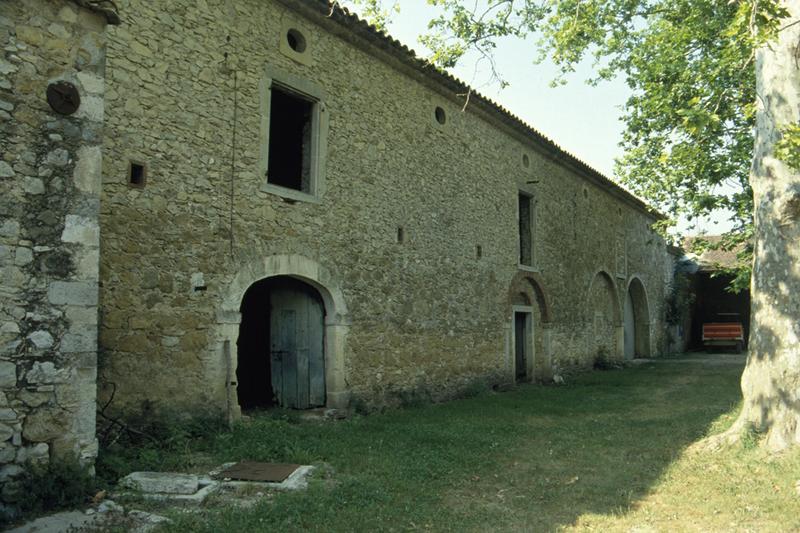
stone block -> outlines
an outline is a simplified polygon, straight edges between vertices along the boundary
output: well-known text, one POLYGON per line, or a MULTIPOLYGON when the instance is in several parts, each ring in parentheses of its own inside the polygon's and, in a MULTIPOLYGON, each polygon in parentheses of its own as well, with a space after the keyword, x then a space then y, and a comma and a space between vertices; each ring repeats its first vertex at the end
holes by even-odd
POLYGON ((11 388, 16 386, 17 382, 16 368, 16 364, 11 362, 0 362, 0 388, 11 388))
POLYGON ((0 464, 10 463, 14 461, 16 456, 16 448, 13 446, 5 442, 0 445, 0 464))
POLYGON ((63 336, 60 346, 61 352, 65 353, 86 352, 97 351, 97 337, 96 332, 92 331, 88 331, 90 332, 68 333, 63 336))
POLYGON ((28 461, 36 463, 46 463, 49 459, 49 445, 45 443, 39 443, 34 445, 21 448, 17 451, 15 462, 22 464, 28 461))
POLYGON ((187 474, 155 472, 135 472, 126 476, 120 480, 120 486, 126 488, 148 493, 171 494, 180 494, 187 495, 197 493, 199 486, 199 481, 198 476, 187 474))
POLYGON ((57 281, 51 283, 48 289, 48 299, 52 304, 59 305, 95 306, 98 302, 98 288, 96 283, 90 282, 65 282, 57 281))
POLYGON ((11 479, 20 475, 24 472, 23 468, 18 465, 14 464, 5 464, 0 470, 0 483, 4 483, 11 479))
POLYGON ((0 161, 0 178, 9 178, 14 176, 15 172, 11 166, 5 161, 0 161))
POLYGON ((94 247, 99 246, 99 226, 97 220, 86 217, 75 215, 67 215, 65 218, 65 225, 61 238, 62 242, 76 243, 94 247))
POLYGON ((15 265, 20 266, 24 266, 30 264, 34 259, 33 252, 30 248, 24 247, 17 247, 15 255, 15 265))
POLYGON ((28 340, 32 342, 37 349, 47 349, 53 346, 54 340, 52 336, 48 331, 38 330, 27 336, 28 340))
POLYGON ((99 194, 101 181, 102 152, 100 146, 83 146, 77 150, 77 160, 73 174, 74 183, 78 190, 91 194, 99 194))
POLYGON ((36 195, 44 194, 45 190, 45 186, 43 181, 39 178, 29 177, 26 176, 22 181, 22 187, 25 192, 29 194, 36 195))
POLYGON ((32 384, 49 384, 63 382, 66 371, 56 369, 55 365, 51 362, 47 361, 48 362, 35 362, 31 370, 27 372, 26 377, 27 381, 32 384))
POLYGON ((15 239, 19 237, 20 229, 20 225, 18 221, 11 219, 4 221, 0 226, 0 237, 4 237, 8 238, 15 239))
POLYGON ((0 423, 0 442, 4 442, 10 439, 14 436, 14 429, 10 426, 4 423, 0 423))
POLYGON ((65 166, 69 163, 70 159, 70 155, 68 151, 62 148, 58 148, 47 154, 45 162, 50 165, 60 167, 65 166))
POLYGON ((41 408, 34 413, 29 415, 24 420, 22 435, 26 440, 34 442, 44 442, 63 437, 68 427, 68 413, 58 408, 41 408))
POLYGON ((0 421, 7 422, 5 423, 13 422, 17 420, 18 416, 17 412, 13 409, 5 407, 7 408, 0 408, 0 421))

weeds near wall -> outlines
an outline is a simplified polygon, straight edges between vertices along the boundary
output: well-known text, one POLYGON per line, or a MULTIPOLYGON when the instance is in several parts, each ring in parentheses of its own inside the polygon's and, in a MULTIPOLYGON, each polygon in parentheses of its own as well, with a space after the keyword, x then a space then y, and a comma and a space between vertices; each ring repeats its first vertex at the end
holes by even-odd
POLYGON ((608 349, 606 346, 600 346, 598 349, 594 359, 593 368, 596 370, 609 370, 618 369, 622 367, 620 362, 612 358, 608 349))
POLYGON ((25 472, 15 483, 20 495, 19 506, 23 515, 27 515, 53 511, 78 506, 84 504, 95 494, 95 481, 89 468, 81 465, 76 459, 52 459, 48 464, 42 464, 30 462, 25 465, 25 472))

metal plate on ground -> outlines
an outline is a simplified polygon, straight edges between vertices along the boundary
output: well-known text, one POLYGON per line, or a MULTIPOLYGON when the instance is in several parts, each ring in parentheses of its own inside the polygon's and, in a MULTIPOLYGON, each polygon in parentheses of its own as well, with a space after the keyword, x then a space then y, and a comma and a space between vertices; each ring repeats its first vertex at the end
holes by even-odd
POLYGON ((227 479, 244 481, 274 482, 279 483, 284 481, 301 465, 293 464, 280 464, 253 462, 239 462, 216 475, 217 479, 227 479))

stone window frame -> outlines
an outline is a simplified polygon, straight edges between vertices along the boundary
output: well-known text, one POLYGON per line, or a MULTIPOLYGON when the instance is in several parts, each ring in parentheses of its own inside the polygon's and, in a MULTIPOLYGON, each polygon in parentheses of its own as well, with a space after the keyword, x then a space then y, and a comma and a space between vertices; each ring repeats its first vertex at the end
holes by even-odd
POLYGON ((530 220, 531 262, 530 266, 521 262, 521 251, 518 243, 517 256, 517 264, 518 270, 535 273, 539 273, 540 270, 537 264, 538 256, 536 252, 536 222, 538 206, 537 196, 533 193, 521 188, 517 190, 517 222, 520 216, 518 202, 519 196, 527 196, 530 200, 530 220))
POLYGON ((312 203, 321 203, 325 190, 328 128, 329 124, 326 102, 326 93, 320 86, 306 79, 289 73, 268 65, 265 69, 260 83, 260 146, 257 172, 263 181, 260 190, 290 200, 312 203), (269 144, 272 86, 277 86, 282 90, 298 96, 312 102, 311 165, 310 182, 308 192, 269 183, 267 173, 269 166, 269 144))

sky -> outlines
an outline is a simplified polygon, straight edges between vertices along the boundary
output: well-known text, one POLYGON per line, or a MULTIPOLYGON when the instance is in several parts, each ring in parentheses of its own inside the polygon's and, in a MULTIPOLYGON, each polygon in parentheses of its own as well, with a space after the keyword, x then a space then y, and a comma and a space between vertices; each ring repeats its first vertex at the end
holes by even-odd
MULTIPOLYGON (((620 120, 623 105, 631 93, 623 79, 602 82, 596 86, 591 86, 585 81, 596 76, 591 59, 581 63, 565 85, 550 86, 558 74, 557 68, 549 60, 539 64, 533 63, 537 54, 533 36, 526 41, 510 38, 499 42, 496 52, 497 69, 503 79, 510 84, 503 89, 498 82, 492 82, 488 65, 476 65, 476 55, 467 56, 450 72, 485 96, 497 102, 570 153, 615 181, 614 160, 623 155, 620 146, 624 125, 620 120)), ((437 14, 437 10, 427 4, 426 0, 399 0, 400 12, 394 14, 388 28, 390 35, 412 49, 421 57, 427 57, 429 52, 418 42, 418 36, 427 30, 427 22, 437 14)), ((726 216, 720 215, 711 220, 701 222, 693 233, 699 230, 715 233, 727 230, 726 216)), ((689 224, 679 220, 678 231, 685 232, 689 224)))

